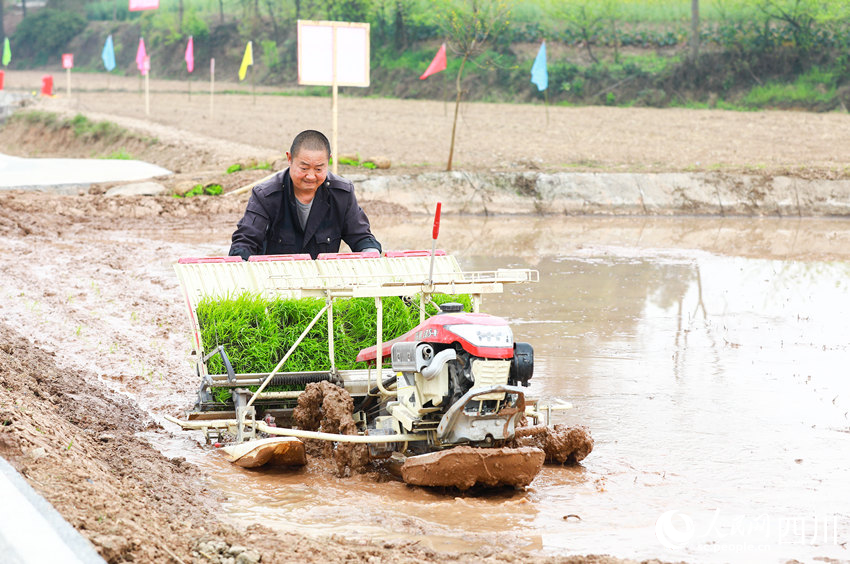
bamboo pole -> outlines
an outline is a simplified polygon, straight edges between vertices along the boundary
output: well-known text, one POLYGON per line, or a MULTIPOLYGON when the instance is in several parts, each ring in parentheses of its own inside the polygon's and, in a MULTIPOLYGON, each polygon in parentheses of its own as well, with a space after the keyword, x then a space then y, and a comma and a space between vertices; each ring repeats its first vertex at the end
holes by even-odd
POLYGON ((334 174, 338 174, 338 163, 339 159, 338 146, 338 95, 337 72, 337 27, 335 24, 332 29, 333 36, 332 45, 332 141, 332 153, 333 161, 332 170, 334 174))
POLYGON ((214 110, 214 86, 215 64, 215 59, 211 57, 210 62, 210 118, 214 117, 213 116, 214 110))
POLYGON ((256 185, 269 179, 273 177, 278 172, 274 172, 257 181, 252 181, 252 182, 225 194, 225 196, 233 196, 241 194, 249 191, 256 185))
POLYGON ((150 99, 149 76, 149 69, 145 76, 145 111, 147 116, 151 115, 150 114, 150 99))

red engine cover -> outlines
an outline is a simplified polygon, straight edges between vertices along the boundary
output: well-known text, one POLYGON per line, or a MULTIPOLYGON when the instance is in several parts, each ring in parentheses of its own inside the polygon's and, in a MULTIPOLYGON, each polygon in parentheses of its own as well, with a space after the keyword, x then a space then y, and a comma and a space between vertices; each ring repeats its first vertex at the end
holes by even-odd
MULTIPOLYGON (((482 313, 449 313, 439 314, 426 319, 423 323, 401 336, 382 344, 382 358, 390 357, 392 345, 399 342, 423 342, 445 344, 460 343, 463 349, 476 357, 494 359, 508 359, 514 356, 513 343, 508 346, 488 347, 476 345, 452 331, 450 326, 465 325, 474 325, 496 327, 508 327, 507 321, 502 318, 482 313)), ((375 360, 377 349, 376 345, 368 348, 361 350, 356 359, 357 362, 375 360)))

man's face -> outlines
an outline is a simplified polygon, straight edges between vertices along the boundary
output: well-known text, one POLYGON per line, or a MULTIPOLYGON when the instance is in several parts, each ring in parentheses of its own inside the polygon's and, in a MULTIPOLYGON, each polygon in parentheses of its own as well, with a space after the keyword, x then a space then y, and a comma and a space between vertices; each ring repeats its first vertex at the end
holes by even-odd
POLYGON ((313 150, 301 148, 296 155, 291 155, 287 151, 287 156, 290 166, 290 175, 294 188, 298 191, 303 193, 308 192, 314 193, 321 184, 326 180, 328 168, 329 157, 324 150, 313 150))

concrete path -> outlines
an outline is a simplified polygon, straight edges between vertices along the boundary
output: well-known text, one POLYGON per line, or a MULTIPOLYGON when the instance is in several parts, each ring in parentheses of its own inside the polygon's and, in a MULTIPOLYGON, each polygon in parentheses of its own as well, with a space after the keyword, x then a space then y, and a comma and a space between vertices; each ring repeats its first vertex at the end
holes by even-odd
POLYGON ((0 457, 0 561, 9 564, 35 564, 39 563, 90 564, 105 562, 86 539, 79 534, 48 502, 34 491, 10 464, 0 457))
POLYGON ((59 193, 76 193, 79 188, 86 188, 92 183, 141 180, 164 175, 170 175, 171 171, 150 163, 134 160, 49 158, 23 158, 0 154, 0 189, 16 189, 49 191, 59 193))

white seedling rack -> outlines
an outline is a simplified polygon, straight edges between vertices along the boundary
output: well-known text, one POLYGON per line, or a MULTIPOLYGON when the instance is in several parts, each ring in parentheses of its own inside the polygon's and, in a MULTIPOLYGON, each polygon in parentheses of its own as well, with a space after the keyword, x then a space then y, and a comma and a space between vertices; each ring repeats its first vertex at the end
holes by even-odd
POLYGON ((386 352, 382 339, 382 297, 420 295, 420 321, 424 320, 426 303, 434 293, 472 295, 473 311, 478 311, 482 293, 501 293, 505 283, 537 282, 540 276, 536 270, 522 269, 464 272, 454 257, 439 251, 415 251, 400 251, 385 253, 338 253, 321 255, 314 261, 307 255, 252 256, 247 262, 238 257, 184 258, 174 265, 183 294, 193 334, 193 346, 199 374, 227 387, 260 385, 245 407, 249 409, 256 399, 280 399, 285 396, 295 398, 301 392, 262 392, 317 321, 327 312, 330 366, 327 372, 341 383, 352 395, 369 393, 375 384, 383 396, 395 394, 383 386, 383 380, 393 374, 391 370, 382 368, 382 355, 377 354, 376 369, 338 371, 335 365, 333 335, 333 303, 336 298, 375 297, 377 313, 376 350, 386 352), (246 294, 259 296, 270 300, 280 298, 324 297, 326 303, 271 373, 223 375, 208 375, 205 359, 211 351, 204 350, 197 314, 198 304, 206 298, 219 299, 234 298, 246 294))

